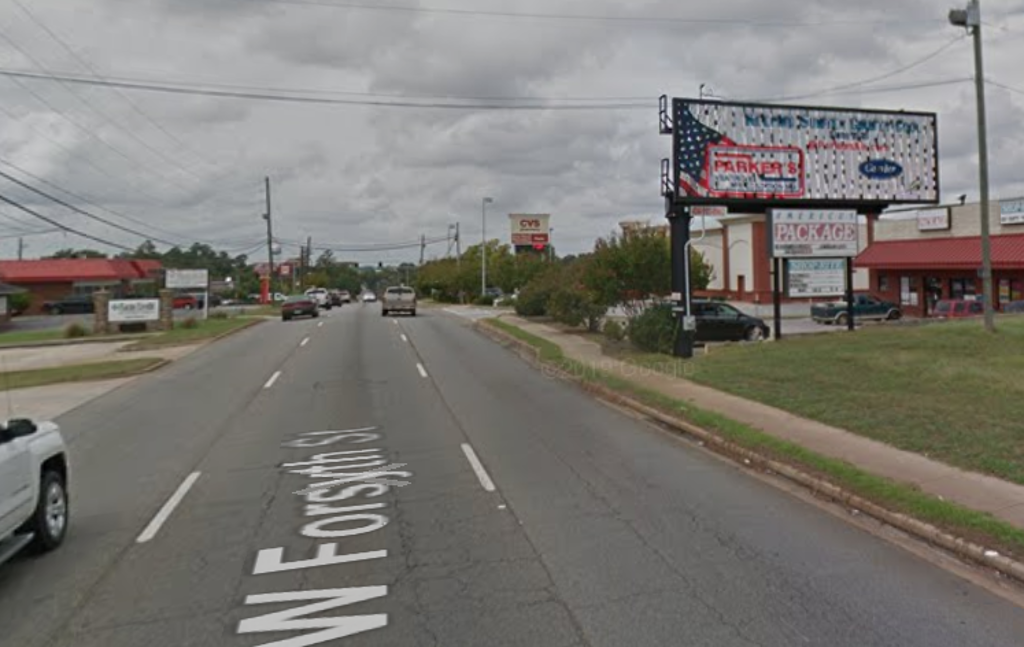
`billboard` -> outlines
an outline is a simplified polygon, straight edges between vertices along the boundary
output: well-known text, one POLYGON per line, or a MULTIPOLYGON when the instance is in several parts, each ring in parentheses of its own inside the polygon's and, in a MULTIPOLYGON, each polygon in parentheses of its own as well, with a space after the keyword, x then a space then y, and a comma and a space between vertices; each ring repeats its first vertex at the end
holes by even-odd
POLYGON ((160 301, 156 299, 134 299, 130 300, 111 300, 108 304, 108 321, 112 323, 137 322, 158 321, 160 312, 160 301))
POLYGON ((859 237, 858 214, 852 210, 804 210, 774 209, 769 212, 769 239, 770 255, 775 258, 802 258, 853 257, 859 253, 859 237))
POLYGON ((896 203, 939 203, 939 179, 937 159, 937 121, 935 113, 890 112, 722 102, 707 100, 675 99, 673 103, 676 179, 679 197, 724 202, 749 201, 791 201, 807 203, 892 204, 896 203))
POLYGON ((1024 198, 1019 199, 1000 201, 1000 223, 1003 225, 1011 225, 1024 224, 1024 198))
POLYGON ((166 269, 165 286, 169 289, 179 289, 198 288, 207 289, 209 282, 208 270, 204 269, 166 269))
POLYGON ((846 284, 845 267, 845 259, 834 259, 792 259, 787 261, 787 271, 788 293, 791 298, 844 296, 846 284))
POLYGON ((527 245, 547 245, 550 241, 550 214, 510 214, 511 236, 511 243, 516 246, 527 245))

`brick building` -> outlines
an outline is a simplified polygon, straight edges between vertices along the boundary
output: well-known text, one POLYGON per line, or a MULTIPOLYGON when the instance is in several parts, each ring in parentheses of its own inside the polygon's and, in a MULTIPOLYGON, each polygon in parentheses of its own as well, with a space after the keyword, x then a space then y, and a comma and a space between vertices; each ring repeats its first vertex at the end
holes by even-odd
POLYGON ((41 260, 0 261, 0 282, 26 289, 32 301, 24 314, 40 314, 45 301, 58 300, 73 294, 89 294, 100 289, 106 289, 118 295, 125 295, 152 292, 157 289, 162 270, 161 262, 152 260, 99 259, 45 259, 41 260))

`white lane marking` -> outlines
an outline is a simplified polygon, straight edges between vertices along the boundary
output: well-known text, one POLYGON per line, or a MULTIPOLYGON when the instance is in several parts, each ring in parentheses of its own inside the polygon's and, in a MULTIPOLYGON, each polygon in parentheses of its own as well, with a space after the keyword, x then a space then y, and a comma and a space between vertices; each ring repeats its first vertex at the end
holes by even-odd
POLYGON ((392 323, 396 325, 396 327, 399 323, 397 319, 392 319, 392 323))
POLYGON ((300 347, 304 347, 310 342, 310 338, 306 336, 305 340, 304 338, 300 344, 300 347))
POLYGON ((276 382, 281 376, 281 371, 276 371, 267 381, 264 386, 264 389, 269 389, 273 387, 276 382))
POLYGON ((402 341, 408 343, 408 338, 405 334, 401 334, 401 337, 402 341))
POLYGON ((137 543, 145 543, 152 540, 201 475, 201 472, 193 472, 185 479, 174 493, 157 513, 150 522, 137 539, 137 543))
POLYGON ((468 444, 461 444, 462 449, 485 491, 491 492, 495 491, 495 486, 493 482, 480 461, 472 447, 468 444))
POLYGON ((417 368, 419 372, 423 378, 428 378, 428 374, 425 368, 421 363, 417 363, 417 368))
POLYGON ((324 322, 319 322, 317 327, 320 328, 322 328, 324 326, 324 322))

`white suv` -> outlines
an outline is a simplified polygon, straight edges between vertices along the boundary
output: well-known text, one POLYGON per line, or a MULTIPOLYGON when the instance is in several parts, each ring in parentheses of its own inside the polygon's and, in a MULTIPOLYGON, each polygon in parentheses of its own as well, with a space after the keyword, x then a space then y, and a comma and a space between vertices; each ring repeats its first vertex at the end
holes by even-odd
POLYGON ((317 302, 318 307, 325 309, 331 309, 332 306, 329 292, 324 288, 310 288, 305 292, 305 296, 312 298, 317 302))
POLYGON ((17 419, 0 426, 0 563, 8 559, 21 549, 30 545, 41 552, 54 549, 62 543, 67 531, 69 516, 68 490, 69 470, 66 446, 58 426, 50 421, 37 424, 25 419, 17 419))

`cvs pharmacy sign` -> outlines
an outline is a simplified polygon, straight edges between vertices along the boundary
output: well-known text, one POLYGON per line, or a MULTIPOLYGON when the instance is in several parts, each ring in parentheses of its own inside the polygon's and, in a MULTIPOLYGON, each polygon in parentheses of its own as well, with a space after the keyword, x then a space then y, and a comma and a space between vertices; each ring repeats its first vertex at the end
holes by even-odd
POLYGON ((511 241, 513 245, 548 244, 550 236, 550 214, 510 214, 511 232, 511 241))

